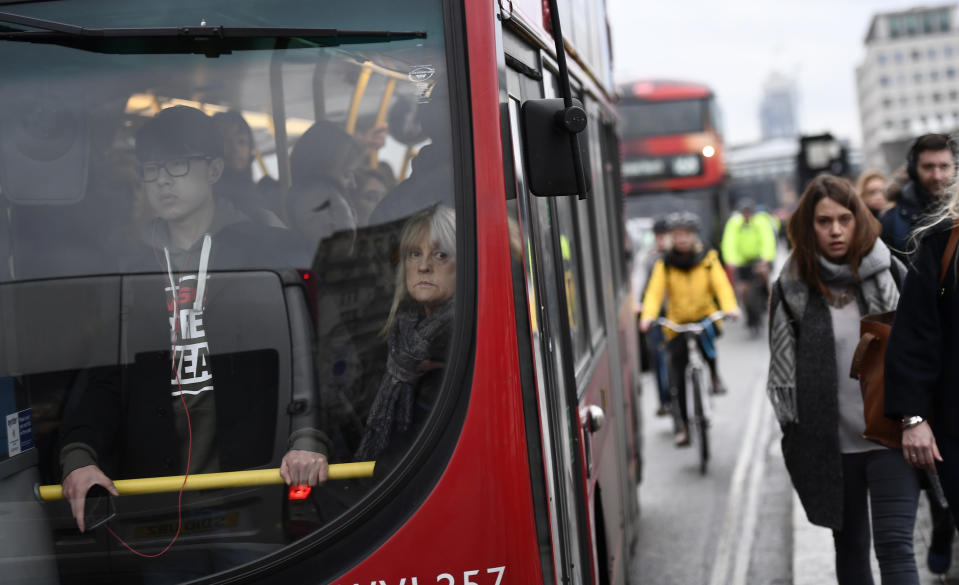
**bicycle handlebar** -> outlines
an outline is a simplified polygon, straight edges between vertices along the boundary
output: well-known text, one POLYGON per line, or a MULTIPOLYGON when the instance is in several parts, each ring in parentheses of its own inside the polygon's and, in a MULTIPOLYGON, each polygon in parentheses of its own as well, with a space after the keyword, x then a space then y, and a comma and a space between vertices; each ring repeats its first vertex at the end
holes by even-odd
POLYGON ((721 311, 717 311, 712 314, 698 321, 684 324, 677 324, 664 317, 660 317, 653 321, 652 325, 659 325, 667 328, 677 333, 702 333, 707 328, 702 322, 708 320, 711 324, 729 315, 721 311))

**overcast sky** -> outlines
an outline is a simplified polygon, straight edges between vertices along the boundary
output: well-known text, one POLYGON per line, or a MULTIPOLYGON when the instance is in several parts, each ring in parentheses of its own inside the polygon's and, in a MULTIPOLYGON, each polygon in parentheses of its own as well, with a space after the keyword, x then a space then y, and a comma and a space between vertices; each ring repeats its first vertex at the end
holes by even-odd
MULTIPOLYGON (((799 94, 799 125, 804 134, 830 131, 836 136, 850 139, 857 145, 861 143, 855 84, 855 67, 864 59, 863 41, 873 14, 922 6, 922 2, 878 0, 606 0, 613 37, 614 73, 617 83, 640 78, 662 78, 706 82, 717 96, 725 118, 726 142, 735 145, 760 139, 758 110, 764 81, 775 70, 794 76, 799 94)), ((924 4, 931 6, 945 3, 932 1, 924 4)))

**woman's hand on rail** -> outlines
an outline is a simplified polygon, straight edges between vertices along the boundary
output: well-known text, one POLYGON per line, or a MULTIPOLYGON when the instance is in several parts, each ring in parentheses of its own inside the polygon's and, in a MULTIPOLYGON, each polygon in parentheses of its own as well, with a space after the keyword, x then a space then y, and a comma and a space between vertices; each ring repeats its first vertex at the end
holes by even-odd
POLYGON ((329 467, 326 456, 320 453, 304 450, 290 450, 284 456, 280 468, 280 475, 288 485, 306 485, 315 486, 323 483, 328 479, 329 467))
POLYGON ((87 492, 93 485, 101 485, 115 496, 119 495, 117 490, 112 481, 102 471, 97 465, 88 465, 76 469, 65 477, 62 484, 63 497, 68 500, 74 517, 81 532, 85 531, 84 518, 85 501, 87 492))
POLYGON ((924 421, 913 427, 907 428, 902 431, 902 452, 907 463, 920 469, 924 469, 936 473, 935 461, 943 461, 931 429, 928 422, 924 421))

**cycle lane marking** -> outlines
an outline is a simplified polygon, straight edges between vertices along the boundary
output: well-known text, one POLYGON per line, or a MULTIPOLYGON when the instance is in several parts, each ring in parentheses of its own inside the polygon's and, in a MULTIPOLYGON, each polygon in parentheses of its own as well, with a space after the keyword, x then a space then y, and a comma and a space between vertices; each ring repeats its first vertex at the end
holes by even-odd
MULTIPOLYGON (((764 426, 768 428, 768 424, 764 425, 766 396, 764 389, 765 377, 761 375, 753 389, 746 431, 743 436, 731 481, 725 516, 711 571, 710 585, 728 585, 727 577, 730 571, 730 562, 732 558, 733 537, 737 530, 738 520, 743 506, 746 501, 755 508, 758 504, 758 497, 743 498, 749 495, 744 493, 746 485, 747 474, 756 458, 755 453, 760 452, 763 459, 764 454, 759 446, 758 436, 764 426)), ((749 487, 751 491, 758 488, 758 482, 750 481, 749 487)), ((747 548, 745 563, 748 569, 749 550, 747 548)), ((737 549, 737 564, 742 553, 737 549)), ((739 539, 739 547, 743 547, 743 539, 739 539)))

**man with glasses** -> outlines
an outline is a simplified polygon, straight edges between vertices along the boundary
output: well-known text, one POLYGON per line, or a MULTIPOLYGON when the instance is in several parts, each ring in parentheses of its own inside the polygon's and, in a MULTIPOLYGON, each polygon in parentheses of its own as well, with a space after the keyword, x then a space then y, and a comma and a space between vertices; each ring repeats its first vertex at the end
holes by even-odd
MULTIPOLYGON (((128 339, 143 339, 165 351, 139 352, 121 367, 93 373, 75 411, 64 415, 61 456, 64 495, 69 501, 80 530, 84 530, 84 498, 91 486, 100 485, 116 495, 112 481, 101 469, 101 461, 113 462, 111 475, 129 478, 174 475, 189 474, 239 470, 264 465, 272 461, 279 372, 276 357, 259 362, 253 356, 272 352, 240 351, 241 323, 255 307, 244 306, 243 288, 225 271, 275 267, 278 262, 294 265, 291 257, 275 257, 284 245, 284 231, 254 224, 227 207, 214 204, 213 187, 224 173, 223 143, 211 118, 197 109, 178 105, 161 111, 137 132, 136 151, 145 198, 156 217, 143 233, 148 245, 124 258, 121 270, 126 274, 141 272, 159 273, 163 284, 143 288, 123 302, 128 339)), ((279 471, 289 485, 317 485, 327 479, 329 440, 313 423, 315 408, 307 407, 310 416, 294 417, 294 429, 279 471)), ((222 567, 197 568, 200 575, 222 567)), ((268 305, 269 299, 256 299, 257 304, 268 305)))

